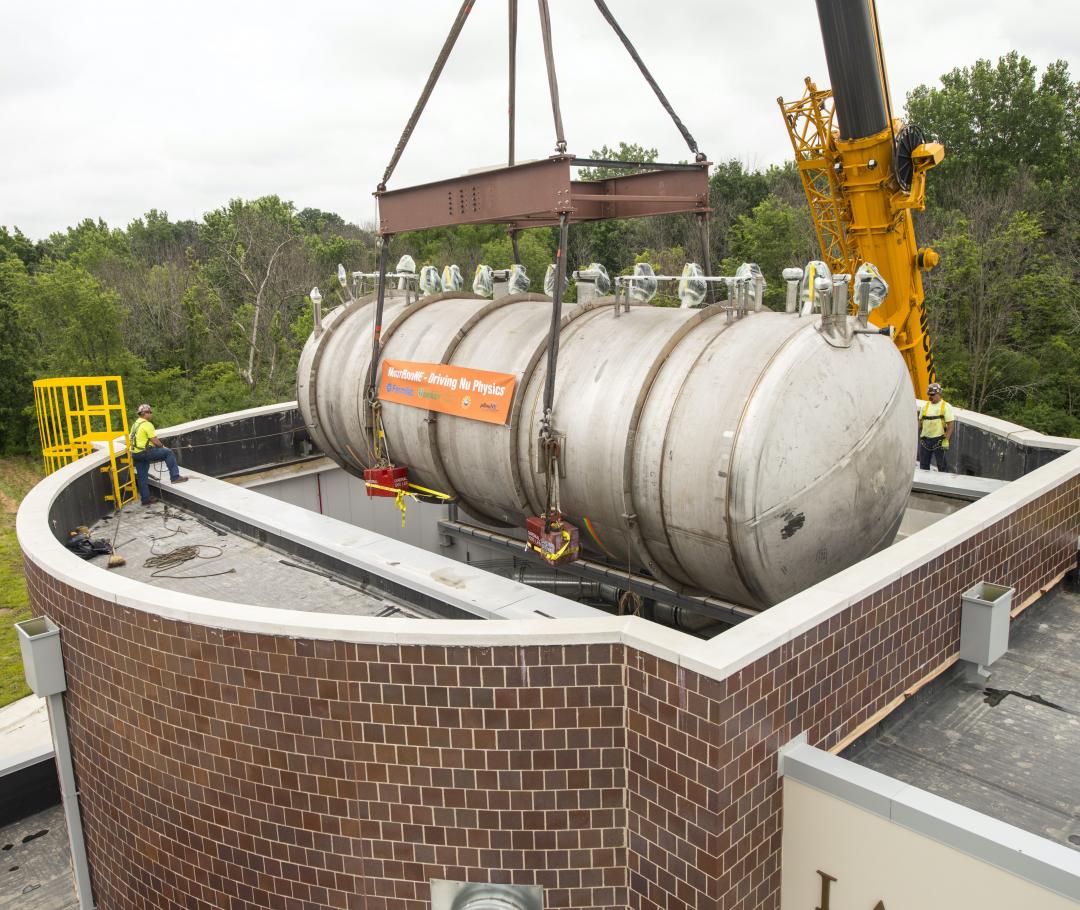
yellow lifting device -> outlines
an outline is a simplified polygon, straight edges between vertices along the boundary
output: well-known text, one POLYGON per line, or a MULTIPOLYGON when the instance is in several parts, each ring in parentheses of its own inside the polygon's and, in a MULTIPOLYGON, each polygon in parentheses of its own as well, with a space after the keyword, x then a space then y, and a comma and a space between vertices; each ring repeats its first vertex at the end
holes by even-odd
POLYGON ((110 475, 112 492, 104 497, 119 509, 137 497, 133 464, 127 446, 119 447, 118 442, 128 442, 129 432, 122 380, 119 376, 69 377, 38 380, 34 382, 35 405, 45 471, 49 474, 91 452, 95 443, 105 444, 109 453, 109 464, 100 469, 110 475))
POLYGON ((935 267, 940 259, 934 250, 917 246, 911 212, 925 208, 927 172, 944 158, 942 144, 924 141, 921 131, 893 117, 874 0, 818 0, 818 11, 834 90, 820 88, 808 77, 803 98, 789 102, 779 99, 824 260, 835 274, 854 275, 863 262, 874 264, 891 287, 885 302, 871 313, 870 320, 879 327, 894 326, 894 340, 905 359, 917 398, 925 398, 927 386, 937 378, 925 309, 922 273, 935 267))

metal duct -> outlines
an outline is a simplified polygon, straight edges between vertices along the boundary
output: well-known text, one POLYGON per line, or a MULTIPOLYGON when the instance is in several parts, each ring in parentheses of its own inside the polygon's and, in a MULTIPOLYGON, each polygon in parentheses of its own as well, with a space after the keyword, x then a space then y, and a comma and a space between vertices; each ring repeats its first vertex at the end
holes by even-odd
MULTIPOLYGON (((857 335, 847 348, 830 347, 814 321, 764 310, 729 322, 721 305, 698 310, 635 306, 616 320, 610 299, 572 309, 562 320, 554 424, 566 437, 566 476, 559 481, 563 513, 582 529, 582 544, 620 565, 642 570, 674 590, 707 591, 729 602, 766 607, 854 563, 893 540, 906 503, 915 453, 911 384, 901 356, 888 339, 857 335)), ((493 301, 455 294, 436 295, 406 307, 398 297, 387 299, 383 335, 386 358, 423 363, 449 363, 518 375, 508 425, 496 425, 384 401, 382 419, 390 456, 409 468, 410 480, 457 496, 464 511, 489 524, 519 526, 543 508, 545 484, 534 468, 552 302, 537 295, 513 295, 493 301)), ((300 409, 322 449, 356 476, 370 463, 372 449, 364 404, 373 310, 370 300, 359 300, 324 316, 322 335, 310 337, 300 360, 297 392, 300 409)))
POLYGON ((587 599, 606 601, 613 604, 617 604, 622 592, 617 586, 549 571, 520 567, 512 573, 511 577, 520 583, 576 600, 587 599))
POLYGON ((869 0, 817 0, 817 7, 841 139, 848 140, 874 136, 889 126, 881 63, 879 59, 873 18, 869 0))
POLYGON ((690 632, 698 632, 705 629, 718 626, 716 618, 701 613, 695 612, 684 606, 675 604, 654 603, 653 608, 653 620, 690 632))

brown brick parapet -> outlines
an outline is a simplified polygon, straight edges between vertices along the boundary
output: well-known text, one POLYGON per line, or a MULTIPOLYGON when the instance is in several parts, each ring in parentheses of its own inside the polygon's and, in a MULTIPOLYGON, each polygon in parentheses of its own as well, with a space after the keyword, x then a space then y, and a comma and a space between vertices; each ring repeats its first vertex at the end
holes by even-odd
POLYGON ((1080 517, 1080 483, 1066 464, 1057 479, 1026 500, 997 512, 986 500, 968 509, 987 518, 963 533, 964 510, 942 523, 953 541, 933 546, 905 540, 901 553, 923 546, 929 556, 872 589, 817 610, 842 584, 833 580, 706 644, 686 639, 686 654, 664 657, 677 636, 661 630, 664 646, 650 647, 643 621, 616 627, 607 643, 498 645, 380 644, 228 629, 88 593, 43 567, 50 561, 28 551, 26 567, 32 605, 60 625, 69 687, 66 700, 94 891, 101 910, 165 907, 426 909, 430 877, 542 884, 547 908, 774 908, 779 907, 781 806, 775 751, 799 733, 830 749, 957 654, 961 592, 983 579, 1017 586, 1017 601, 1028 600, 1075 563, 1080 517))

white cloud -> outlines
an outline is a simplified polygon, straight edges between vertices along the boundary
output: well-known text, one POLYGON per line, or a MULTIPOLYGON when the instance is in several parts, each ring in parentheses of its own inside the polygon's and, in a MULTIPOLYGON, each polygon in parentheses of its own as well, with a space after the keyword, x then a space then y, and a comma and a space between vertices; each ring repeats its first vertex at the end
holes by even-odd
MULTIPOLYGON (((90 216, 123 225, 153 206, 192 219, 234 197, 273 193, 365 222, 375 215, 371 196, 458 7, 455 2, 342 0, 312 4, 265 0, 257 5, 192 0, 178 7, 127 0, 89 4, 48 0, 7 7, 0 39, 0 117, 6 137, 0 155, 0 222, 40 237, 90 216)), ((776 0, 749 5, 731 0, 675 0, 663 6, 641 0, 612 1, 613 10, 700 145, 714 161, 735 157, 757 167, 786 160, 791 150, 776 107, 776 96, 797 97, 806 74, 828 84, 814 0, 776 0)), ((877 0, 895 107, 910 89, 955 67, 1017 48, 1041 67, 1062 56, 1079 76, 1080 6, 1071 0, 1043 0, 1036 15, 1005 0, 956 0, 936 6, 930 19, 900 0, 877 0)), ((506 155, 506 96, 505 3, 478 1, 391 185, 400 186, 457 174, 506 155)), ((658 147, 663 159, 685 159, 688 149, 589 0, 553 0, 552 15, 564 119, 571 150, 581 154, 624 139, 658 147)), ((553 151, 554 135, 534 4, 522 2, 519 36, 518 157, 542 157, 553 151)))

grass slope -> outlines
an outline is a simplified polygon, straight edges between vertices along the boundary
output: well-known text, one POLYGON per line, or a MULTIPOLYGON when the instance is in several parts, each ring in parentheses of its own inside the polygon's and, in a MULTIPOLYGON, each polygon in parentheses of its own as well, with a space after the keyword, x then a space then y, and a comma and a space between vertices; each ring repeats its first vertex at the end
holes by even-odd
POLYGON ((15 519, 18 505, 26 494, 42 477, 40 462, 24 457, 0 457, 0 708, 31 693, 25 682, 18 639, 13 624, 31 616, 24 576, 22 555, 16 540, 15 519))

